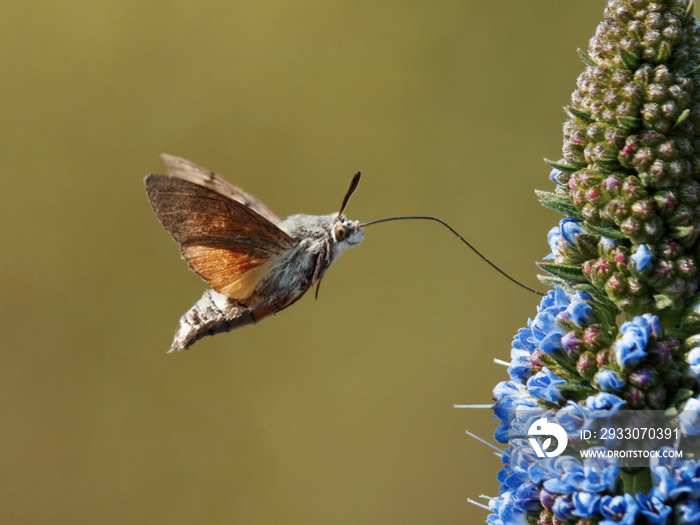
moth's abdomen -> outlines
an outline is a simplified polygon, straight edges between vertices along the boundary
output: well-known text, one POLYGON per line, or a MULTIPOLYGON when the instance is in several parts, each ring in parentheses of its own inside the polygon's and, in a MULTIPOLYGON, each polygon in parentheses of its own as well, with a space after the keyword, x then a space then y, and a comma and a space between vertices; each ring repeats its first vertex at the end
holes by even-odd
POLYGON ((170 349, 168 353, 185 349, 201 338, 223 332, 227 332, 239 327, 254 323, 255 319, 251 310, 240 303, 213 290, 207 290, 199 300, 181 317, 170 349))

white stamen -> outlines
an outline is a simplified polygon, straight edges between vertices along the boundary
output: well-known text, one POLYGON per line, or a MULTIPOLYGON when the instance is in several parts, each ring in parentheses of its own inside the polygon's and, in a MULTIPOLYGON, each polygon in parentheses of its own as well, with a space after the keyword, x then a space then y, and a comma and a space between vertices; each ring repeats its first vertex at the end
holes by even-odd
POLYGON ((496 364, 498 364, 506 366, 510 366, 511 364, 511 363, 500 359, 494 358, 493 361, 496 364))
POLYGON ((490 447, 498 452, 498 453, 502 453, 503 451, 496 446, 480 437, 474 434, 467 430, 466 433, 468 435, 480 442, 490 447))
POLYGON ((456 404, 452 406, 455 408, 486 408, 490 409, 493 408, 493 404, 480 404, 462 405, 458 405, 456 404))
POLYGON ((471 499, 472 498, 467 498, 467 501, 472 504, 478 507, 482 508, 486 510, 491 511, 491 510, 488 506, 476 501, 471 499))

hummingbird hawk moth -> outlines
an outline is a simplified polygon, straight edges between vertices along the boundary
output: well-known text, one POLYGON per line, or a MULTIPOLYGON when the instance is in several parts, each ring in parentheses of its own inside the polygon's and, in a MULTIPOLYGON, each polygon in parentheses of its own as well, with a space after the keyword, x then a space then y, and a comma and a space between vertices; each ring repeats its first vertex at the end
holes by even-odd
POLYGON ((186 349, 202 337, 228 331, 257 322, 295 303, 316 283, 316 296, 321 280, 330 266, 346 248, 359 244, 364 239, 364 227, 389 221, 412 219, 437 221, 448 229, 489 265, 519 286, 537 295, 544 295, 512 277, 488 259, 442 219, 431 216, 401 216, 384 218, 362 223, 347 219, 343 213, 360 180, 360 172, 356 173, 337 213, 322 216, 299 214, 283 219, 259 199, 215 174, 185 159, 162 154, 168 175, 148 175, 145 179, 148 197, 159 221, 179 246, 182 255, 191 269, 203 278, 211 287, 181 318, 169 352, 186 349))
POLYGON ((169 352, 186 349, 201 338, 255 323, 292 305, 315 284, 319 286, 326 271, 346 248, 359 244, 364 239, 364 230, 360 222, 347 219, 343 213, 360 180, 360 172, 356 173, 337 213, 322 216, 299 214, 283 219, 259 199, 215 174, 185 159, 162 154, 168 175, 148 175, 145 179, 148 197, 159 221, 179 246, 182 255, 191 269, 212 287, 181 317, 169 352))

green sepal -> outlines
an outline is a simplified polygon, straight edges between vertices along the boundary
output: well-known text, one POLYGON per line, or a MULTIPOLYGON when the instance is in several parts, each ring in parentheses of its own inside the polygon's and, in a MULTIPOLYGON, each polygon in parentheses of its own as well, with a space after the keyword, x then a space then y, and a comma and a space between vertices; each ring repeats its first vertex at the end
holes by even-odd
POLYGON ((683 239, 691 235, 695 235, 695 229, 691 226, 676 226, 672 228, 672 229, 676 235, 679 239, 683 239))
POLYGON ((690 0, 686 8, 683 21, 685 22, 687 21, 689 16, 694 12, 695 4, 694 0, 690 0))
POLYGON ((638 66, 640 61, 640 57, 638 53, 633 52, 625 50, 623 50, 620 55, 623 63, 627 69, 634 70, 638 66))
POLYGON ((666 41, 662 41, 659 48, 657 55, 657 61, 660 63, 666 62, 670 57, 672 52, 672 48, 670 44, 666 41))
POLYGON ((690 114, 690 109, 688 108, 681 113, 672 127, 672 129, 678 126, 686 120, 690 114))
MULTIPOLYGON (((563 384, 559 387, 562 392, 566 392, 574 395, 570 397, 578 401, 586 398, 592 395, 599 393, 598 391, 590 386, 586 386, 586 383, 575 384, 571 382, 567 382, 566 384, 563 384)), ((577 370, 576 375, 579 377, 581 377, 577 370)))
POLYGON ((571 202, 570 198, 553 193, 539 190, 534 190, 540 203, 544 206, 559 212, 566 216, 572 217, 579 220, 583 220, 583 217, 573 203, 571 202))
POLYGON ((526 518, 527 525, 539 525, 540 521, 539 516, 539 514, 530 513, 526 513, 525 516, 525 520, 526 518))
POLYGON ((576 289, 568 282, 561 278, 549 275, 537 275, 538 280, 542 283, 554 289, 559 286, 569 293, 575 293, 576 289))
MULTIPOLYGON (((590 285, 577 286, 580 291, 584 291, 588 293, 593 297, 593 301, 586 301, 593 307, 595 315, 604 332, 609 335, 617 333, 618 330, 616 318, 618 311, 612 302, 606 296, 602 296, 597 290, 590 285)), ((610 336, 614 340, 614 335, 610 336)))
POLYGON ((655 307, 659 310, 664 310, 672 306, 673 306, 674 302, 672 298, 665 294, 658 294, 654 295, 655 307))
POLYGON ((544 160, 550 167, 558 169, 563 172, 569 173, 573 173, 577 171, 586 165, 577 166, 568 164, 563 162, 555 161, 550 160, 545 158, 544 160))
POLYGON ((688 399, 694 395, 693 389, 683 388, 678 390, 671 400, 668 406, 674 406, 678 405, 684 401, 688 399))
POLYGON ((617 157, 603 157, 595 160, 595 164, 608 173, 616 170, 620 167, 620 163, 617 157))
POLYGON ((579 48, 578 50, 578 54, 582 61, 587 65, 591 67, 597 67, 597 65, 590 55, 585 49, 579 48))
POLYGON ((650 491, 653 485, 651 478, 651 468, 643 468, 641 469, 620 469, 619 474, 619 478, 622 482, 622 490, 629 494, 635 494, 639 492, 646 494, 650 491))
POLYGON ((543 270, 553 275, 561 278, 569 282, 586 282, 582 269, 580 265, 573 265, 561 264, 542 262, 538 262, 537 265, 543 270))
POLYGON ((554 352, 541 355, 540 358, 543 364, 558 376, 567 381, 567 385, 574 385, 581 382, 581 377, 576 368, 576 362, 569 358, 562 351, 554 351, 554 352))
POLYGON ((597 314, 600 321, 600 325, 602 326, 605 333, 609 334, 617 332, 617 326, 616 317, 613 312, 606 308, 602 308, 594 308, 594 310, 597 314))
POLYGON ((574 291, 578 291, 585 292, 592 296, 596 302, 605 306, 609 309, 614 307, 607 294, 589 283, 582 283, 580 284, 576 284, 576 287, 574 291))
POLYGON ((687 306, 682 316, 682 322, 686 325, 695 325, 700 324, 700 299, 697 294, 693 298, 691 303, 687 306))
MULTIPOLYGON (((693 348, 700 345, 700 334, 695 331, 692 331, 692 335, 685 334, 686 339, 684 340, 685 348, 693 348)), ((666 332, 666 330, 663 331, 666 332)))
POLYGON ((598 248, 599 238, 597 235, 589 234, 582 234, 584 233, 576 235, 576 243, 580 256, 585 260, 596 258, 598 254, 598 248))
POLYGON ((618 124, 623 128, 628 131, 638 127, 641 120, 637 117, 627 116, 622 117, 618 117, 618 124))
POLYGON ((622 231, 617 228, 609 227, 598 226, 585 221, 584 226, 589 232, 599 236, 618 240, 627 239, 626 235, 622 231))
POLYGON ((571 117, 577 118, 583 121, 588 124, 595 122, 595 120, 592 116, 587 113, 577 109, 571 106, 565 106, 564 109, 571 117))

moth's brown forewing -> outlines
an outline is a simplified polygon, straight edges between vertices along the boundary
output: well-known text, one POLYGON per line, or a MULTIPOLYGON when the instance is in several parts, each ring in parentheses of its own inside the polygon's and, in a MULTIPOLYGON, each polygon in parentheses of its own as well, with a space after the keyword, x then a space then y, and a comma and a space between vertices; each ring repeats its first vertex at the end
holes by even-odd
POLYGON ((243 301, 249 297, 275 257, 293 245, 293 239, 274 224, 245 205, 216 191, 187 180, 160 175, 149 175, 145 180, 149 199, 159 221, 177 243, 190 268, 203 278, 213 289, 232 299, 243 301))
POLYGON ((190 182, 209 189, 240 203, 248 207, 274 224, 279 224, 283 219, 262 201, 239 187, 229 182, 213 172, 197 165, 186 159, 166 154, 161 155, 167 169, 168 175, 174 178, 190 182))

